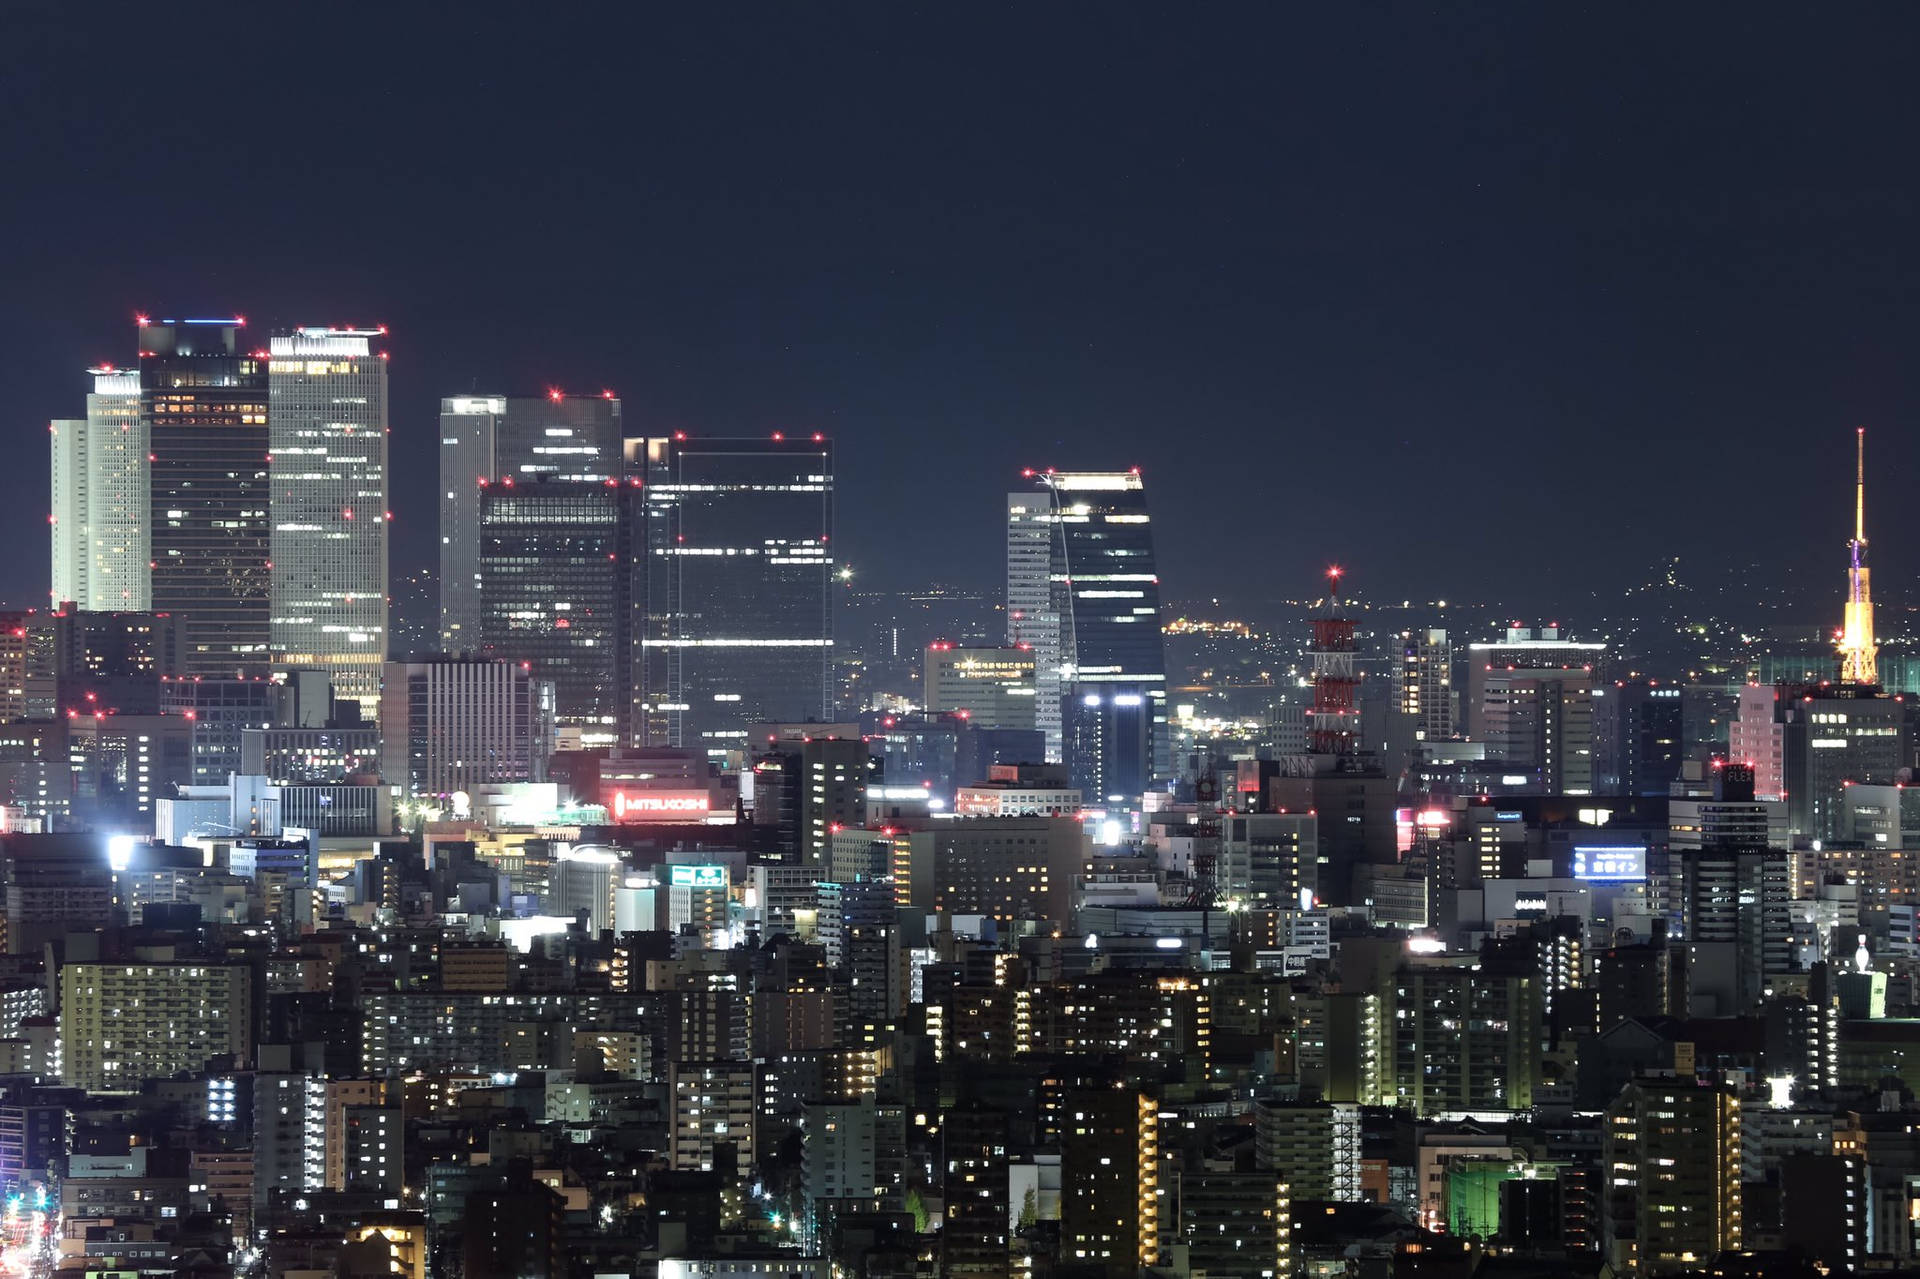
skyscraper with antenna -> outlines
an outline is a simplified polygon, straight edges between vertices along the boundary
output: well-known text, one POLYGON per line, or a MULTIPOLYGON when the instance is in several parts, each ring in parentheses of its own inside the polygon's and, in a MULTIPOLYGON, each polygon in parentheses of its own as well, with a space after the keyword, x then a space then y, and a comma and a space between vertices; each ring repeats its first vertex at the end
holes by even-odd
POLYGON ((1850 684, 1877 685, 1877 644, 1874 637, 1873 614, 1867 558, 1867 541, 1864 531, 1864 426, 1856 431, 1856 523, 1853 537, 1849 544, 1850 562, 1843 628, 1838 637, 1837 645, 1841 660, 1841 682, 1850 684))

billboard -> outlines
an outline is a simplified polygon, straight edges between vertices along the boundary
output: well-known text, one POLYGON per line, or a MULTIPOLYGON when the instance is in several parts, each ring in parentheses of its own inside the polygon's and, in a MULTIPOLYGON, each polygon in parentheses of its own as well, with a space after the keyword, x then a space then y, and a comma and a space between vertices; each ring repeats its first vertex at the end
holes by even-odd
POLYGON ((1646 849, 1636 846, 1577 846, 1573 847, 1572 876, 1577 879, 1599 882, 1640 882, 1646 879, 1646 849))
POLYGON ((673 865, 668 868, 670 886, 724 890, 728 888, 729 880, 727 868, 723 865, 673 865))
POLYGON ((614 791, 611 807, 616 822, 672 822, 677 821, 704 822, 710 814, 710 797, 706 791, 626 790, 614 791))

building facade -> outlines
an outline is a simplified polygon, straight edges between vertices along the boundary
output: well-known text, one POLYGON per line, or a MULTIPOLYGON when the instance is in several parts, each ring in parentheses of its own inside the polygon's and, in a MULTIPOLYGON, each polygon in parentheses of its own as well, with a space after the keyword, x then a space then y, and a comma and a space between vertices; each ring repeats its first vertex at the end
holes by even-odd
POLYGON ((712 756, 745 749, 750 725, 829 720, 832 712, 833 453, 824 435, 801 438, 688 440, 677 437, 636 442, 629 472, 645 476, 647 600, 642 638, 641 718, 645 743, 704 749, 712 756))
POLYGON ((217 678, 267 674, 270 649, 269 404, 268 357, 243 345, 244 318, 143 322, 140 328, 141 414, 149 436, 151 607, 181 618, 183 673, 217 678))
POLYGON ((93 381, 85 418, 52 422, 51 604, 73 603, 83 610, 146 610, 151 598, 148 430, 141 412, 141 374, 107 365, 87 370, 93 381))
POLYGON ((269 398, 271 557, 271 653, 274 667, 330 671, 336 697, 355 699, 370 716, 378 707, 381 670, 388 653, 388 414, 387 359, 371 345, 385 330, 304 328, 270 339, 269 398))
POLYGON ((440 648, 453 654, 479 648, 482 611, 479 588, 482 505, 481 486, 509 479, 522 483, 544 477, 561 481, 602 482, 622 474, 621 402, 609 392, 598 396, 570 396, 552 389, 541 397, 515 397, 479 394, 444 398, 441 403, 439 514, 441 619, 440 648))

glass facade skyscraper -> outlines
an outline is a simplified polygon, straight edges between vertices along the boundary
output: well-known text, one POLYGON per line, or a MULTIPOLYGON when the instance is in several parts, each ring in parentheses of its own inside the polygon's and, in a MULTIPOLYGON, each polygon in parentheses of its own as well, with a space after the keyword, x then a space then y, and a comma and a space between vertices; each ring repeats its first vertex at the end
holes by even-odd
POLYGON ((539 397, 472 395, 443 398, 440 421, 440 645, 449 652, 477 650, 482 632, 478 588, 481 506, 480 484, 510 478, 522 483, 543 476, 559 480, 602 481, 622 475, 621 402, 608 391, 597 396, 570 396, 552 390, 539 397))
POLYGON ((52 422, 52 528, 51 603, 74 602, 83 611, 145 611, 150 606, 150 527, 147 430, 141 414, 140 376, 137 372, 104 366, 87 370, 93 382, 85 418, 52 422))
POLYGON ((1059 707, 1060 751, 1088 802, 1130 801, 1169 776, 1171 768, 1159 586, 1144 486, 1138 470, 1119 472, 1049 472, 1033 474, 1036 491, 1009 495, 1009 637, 1034 647, 1040 695, 1059 707), (1046 590, 1040 589, 1044 533, 1046 590), (1050 688, 1038 673, 1051 670, 1050 688))
POLYGON ((266 675, 270 648, 270 585, 268 363, 266 352, 246 350, 241 341, 244 318, 143 322, 139 330, 141 409, 150 444, 151 608, 176 615, 182 627, 182 674, 212 677, 266 675))
POLYGON ((705 749, 711 756, 745 748, 751 725, 831 718, 833 457, 824 436, 799 438, 632 441, 633 463, 645 476, 648 573, 640 707, 647 743, 705 749))
POLYGON ((336 697, 356 699, 369 719, 378 711, 382 668, 387 656, 387 519, 388 391, 386 359, 370 345, 383 331, 305 328, 271 338, 269 374, 272 664, 277 668, 323 669, 331 673, 336 697))
POLYGON ((505 479, 482 487, 479 569, 482 656, 529 663, 533 679, 552 682, 556 726, 577 730, 583 746, 627 744, 633 687, 633 574, 640 567, 630 547, 639 488, 613 479, 591 482, 538 477, 525 483, 505 479))

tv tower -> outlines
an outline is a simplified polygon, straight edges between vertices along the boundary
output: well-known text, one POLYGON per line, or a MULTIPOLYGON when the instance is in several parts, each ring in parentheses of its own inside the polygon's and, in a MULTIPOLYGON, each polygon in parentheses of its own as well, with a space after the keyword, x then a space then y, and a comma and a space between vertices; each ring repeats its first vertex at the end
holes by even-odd
POLYGON ((1844 626, 1838 637, 1837 645, 1841 658, 1841 682, 1850 684, 1877 685, 1877 645, 1874 638, 1873 615, 1867 561, 1867 540, 1864 533, 1864 426, 1856 432, 1856 522, 1854 535, 1850 543, 1849 587, 1844 616, 1844 626))
POLYGON ((1342 606, 1338 593, 1342 569, 1337 566, 1327 569, 1328 589, 1325 611, 1312 621, 1313 643, 1309 651, 1313 670, 1314 704, 1309 714, 1310 753, 1348 760, 1356 753, 1357 706, 1356 697, 1359 681, 1355 665, 1355 623, 1342 606))

